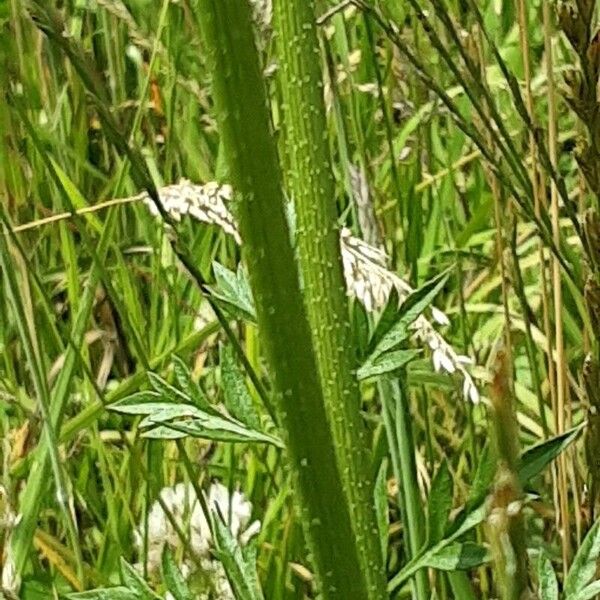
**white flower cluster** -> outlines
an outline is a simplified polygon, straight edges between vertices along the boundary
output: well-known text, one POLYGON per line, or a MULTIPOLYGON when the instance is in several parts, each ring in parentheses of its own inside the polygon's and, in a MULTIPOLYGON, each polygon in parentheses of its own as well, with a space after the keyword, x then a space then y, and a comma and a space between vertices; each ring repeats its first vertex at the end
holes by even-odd
MULTIPOLYGON (((237 243, 242 243, 237 226, 230 210, 227 205, 232 198, 233 193, 230 185, 221 185, 214 182, 210 182, 204 185, 195 185, 186 179, 181 179, 179 183, 161 187, 158 191, 163 208, 173 220, 180 221, 182 216, 188 215, 199 221, 220 226, 227 233, 233 236, 237 243)), ((159 209, 145 191, 139 196, 154 216, 159 216, 159 209)))
POLYGON ((436 372, 443 370, 450 374, 459 372, 463 379, 463 395, 465 399, 470 401, 474 404, 478 404, 480 400, 479 392, 470 373, 466 370, 466 365, 474 364, 471 358, 465 355, 458 354, 450 344, 439 334, 428 320, 422 314, 416 320, 413 326, 417 339, 421 340, 429 346, 432 352, 432 361, 436 372))
MULTIPOLYGON (((414 290, 402 279, 387 268, 387 256, 382 250, 369 245, 357 238, 352 236, 350 230, 343 228, 341 232, 342 257, 345 277, 348 287, 369 312, 383 308, 388 301, 392 288, 396 289, 401 303, 414 290)), ((463 396, 476 405, 480 399, 478 390, 465 365, 472 364, 472 358, 457 353, 425 316, 420 315, 412 325, 416 338, 430 346, 434 368, 437 372, 443 370, 450 374, 458 372, 463 376, 463 396)), ((431 313, 434 321, 441 325, 449 325, 448 317, 438 309, 432 306, 431 313)))
MULTIPOLYGON (((234 596, 221 563, 211 558, 212 535, 208 517, 202 507, 191 484, 178 483, 174 486, 162 488, 160 498, 180 530, 184 533, 199 565, 204 577, 210 581, 211 590, 218 600, 235 600, 234 596)), ((211 484, 207 497, 207 504, 210 509, 221 515, 228 524, 232 535, 237 538, 240 544, 245 545, 260 529, 260 521, 249 523, 252 509, 252 505, 241 492, 235 491, 230 495, 228 488, 217 482, 211 484)), ((182 546, 181 540, 158 499, 152 506, 148 516, 148 569, 150 573, 158 571, 165 545, 175 550, 182 546)), ((197 562, 188 557, 182 565, 182 573, 186 578, 198 570, 197 562)), ((143 547, 142 534, 137 531, 136 542, 139 549, 143 547)))
MULTIPOLYGON (((344 275, 349 296, 354 295, 363 305, 368 312, 379 310, 386 305, 392 289, 396 288, 401 302, 414 290, 404 280, 387 268, 387 256, 384 251, 352 236, 349 229, 343 228, 340 233, 340 243, 344 275)), ((194 185, 184 178, 180 183, 159 188, 159 196, 165 209, 173 219, 180 220, 182 215, 188 215, 200 221, 219 225, 240 244, 241 240, 235 219, 227 206, 233 195, 231 186, 211 182, 204 185, 194 185)), ((415 321, 412 327, 417 338, 427 344, 432 351, 433 364, 436 371, 443 370, 451 374, 457 372, 462 375, 464 397, 474 403, 479 403, 479 394, 472 378, 465 366, 472 362, 470 358, 457 353, 422 314, 415 321)), ((449 324, 448 316, 433 306, 430 311, 434 321, 441 325, 449 324)), ((158 209, 145 193, 140 196, 154 215, 158 215, 158 209)))

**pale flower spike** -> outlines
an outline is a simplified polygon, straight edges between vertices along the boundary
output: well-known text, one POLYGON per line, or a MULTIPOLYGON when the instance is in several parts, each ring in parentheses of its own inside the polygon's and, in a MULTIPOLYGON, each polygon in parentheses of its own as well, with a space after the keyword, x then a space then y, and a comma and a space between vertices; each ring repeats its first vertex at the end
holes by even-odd
MULTIPOLYGON (((414 290, 403 279, 387 268, 387 256, 383 250, 372 246, 352 235, 349 229, 343 227, 340 233, 340 242, 344 273, 348 294, 355 296, 368 313, 385 307, 393 288, 397 290, 401 302, 414 290)), ((182 215, 189 215, 196 220, 219 226, 240 244, 241 240, 237 225, 228 205, 234 195, 231 186, 210 182, 204 185, 196 185, 183 178, 179 183, 166 186, 158 190, 164 209, 175 220, 180 222, 182 215)), ((421 314, 412 325, 416 338, 428 345, 431 350, 434 369, 452 374, 458 371, 463 378, 463 397, 476 405, 480 399, 477 388, 465 365, 473 363, 469 357, 458 354, 425 317, 421 314)), ((430 314, 438 325, 449 325, 449 318, 440 310, 432 306, 430 314)), ((138 196, 146 204, 153 215, 158 216, 159 212, 153 202, 145 192, 138 196)))

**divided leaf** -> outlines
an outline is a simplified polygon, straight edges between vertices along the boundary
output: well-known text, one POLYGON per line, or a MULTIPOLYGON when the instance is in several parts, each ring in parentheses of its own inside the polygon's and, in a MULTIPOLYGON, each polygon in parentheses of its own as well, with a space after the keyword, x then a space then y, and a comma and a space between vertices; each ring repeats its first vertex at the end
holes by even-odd
POLYGON ((229 270, 217 262, 214 262, 213 265, 217 286, 209 288, 213 297, 222 305, 230 311, 234 316, 248 321, 255 322, 256 318, 254 303, 248 281, 242 266, 238 266, 237 273, 229 270))
POLYGON ((249 392, 242 372, 234 357, 233 352, 230 346, 221 346, 220 352, 221 377, 225 398, 225 404, 229 412, 237 419, 249 427, 258 430, 261 428, 260 419, 255 407, 251 396, 249 392))
POLYGON ((256 555, 251 551, 244 552, 219 514, 215 512, 212 516, 214 526, 213 528, 216 546, 215 554, 223 566, 236 597, 240 600, 263 600, 263 595, 258 584, 258 577, 256 573, 256 555))
POLYGON ((175 562, 172 552, 166 544, 162 554, 161 564, 164 583, 166 584, 167 588, 175 600, 193 600, 193 595, 189 589, 185 580, 179 568, 175 562))
POLYGON ((228 414, 222 413, 210 404, 199 391, 184 364, 180 361, 176 365, 176 375, 179 383, 183 383, 183 390, 176 388, 155 373, 148 374, 153 390, 137 392, 108 406, 109 409, 120 413, 145 417, 139 422, 139 428, 144 430, 142 437, 153 439, 177 439, 188 436, 223 442, 269 443, 282 448, 282 442, 275 436, 260 431, 258 415, 250 413, 252 409, 242 404, 250 399, 240 400, 240 385, 245 386, 240 373, 232 374, 231 365, 226 367, 230 397, 235 396, 233 403, 238 414, 243 415, 248 423, 257 424, 250 426, 228 414))

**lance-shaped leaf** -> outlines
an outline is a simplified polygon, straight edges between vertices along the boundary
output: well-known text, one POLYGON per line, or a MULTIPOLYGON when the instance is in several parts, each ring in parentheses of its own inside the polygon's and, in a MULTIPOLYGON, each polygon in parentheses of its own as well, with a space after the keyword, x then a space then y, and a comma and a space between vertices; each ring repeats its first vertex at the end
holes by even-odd
POLYGON ((593 577, 597 569, 597 560, 600 554, 600 519, 592 527, 586 536, 577 553, 574 559, 564 584, 564 594, 569 600, 577 594, 580 594, 593 577))
POLYGON ((387 332, 383 333, 381 339, 374 339, 371 341, 372 351, 368 359, 372 361, 385 352, 395 348, 405 341, 409 337, 411 325, 431 303, 436 296, 445 284, 448 277, 448 273, 444 272, 426 283, 420 288, 411 293, 402 304, 399 310, 397 319, 387 332))
POLYGON ((215 554, 222 563, 236 597, 240 600, 263 600, 263 595, 258 584, 258 578, 256 572, 256 554, 252 551, 245 553, 238 542, 232 535, 230 530, 224 522, 219 514, 215 512, 213 516, 214 533, 216 546, 215 554))
POLYGON ((168 590, 175 600, 193 600, 193 595, 189 589, 187 584, 179 568, 175 562, 173 555, 169 547, 165 545, 162 555, 161 563, 163 579, 168 590))

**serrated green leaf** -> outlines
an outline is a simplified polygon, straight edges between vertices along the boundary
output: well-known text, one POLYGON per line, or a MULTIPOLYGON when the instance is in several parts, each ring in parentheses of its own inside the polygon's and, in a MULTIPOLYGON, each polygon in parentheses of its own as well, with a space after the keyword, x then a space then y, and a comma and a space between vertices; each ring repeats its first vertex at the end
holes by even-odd
POLYGON ((541 550, 538 560, 537 570, 538 578, 538 591, 540 600, 559 600, 559 595, 558 584, 555 572, 550 561, 545 553, 541 550))
POLYGON ((117 403, 108 407, 109 409, 122 414, 135 415, 156 415, 157 421, 162 414, 172 414, 175 416, 197 416, 203 414, 200 410, 194 406, 186 404, 174 404, 163 402, 149 402, 140 404, 125 404, 117 403))
POLYGON ((209 413, 216 410, 210 403, 197 383, 193 379, 190 370, 183 360, 175 354, 172 358, 175 377, 178 385, 185 395, 187 395, 196 406, 209 413))
POLYGON ((255 541, 251 541, 248 545, 241 547, 244 562, 247 566, 245 574, 246 580, 252 589, 258 590, 259 598, 262 598, 260 583, 256 566, 258 553, 255 541))
POLYGON ((582 591, 594 576, 597 568, 597 560, 600 553, 600 519, 592 527, 583 541, 572 563, 564 583, 564 594, 568 598, 582 591))
POLYGON ((600 593, 600 581, 597 580, 590 584, 580 591, 572 595, 566 597, 565 600, 592 600, 596 598, 600 593))
POLYGON ((440 541, 443 537, 448 521, 453 499, 453 482, 446 461, 443 461, 440 466, 432 482, 429 496, 427 525, 428 529, 428 540, 430 544, 434 544, 440 541))
POLYGON ((162 396, 163 400, 165 400, 173 402, 193 404, 192 399, 185 393, 169 383, 157 374, 153 372, 148 372, 148 376, 150 383, 154 390, 162 396))
POLYGON ((446 271, 426 283, 420 288, 410 294, 402 304, 399 310, 398 318, 394 324, 384 336, 378 341, 369 357, 369 361, 373 361, 383 353, 393 349, 406 340, 410 334, 410 326, 415 320, 431 303, 435 297, 446 283, 448 276, 448 272, 446 271))
POLYGON ((254 406, 252 398, 247 388, 243 373, 236 361, 232 349, 228 346, 221 346, 220 352, 221 377, 225 398, 225 404, 229 412, 238 420, 254 430, 261 430, 260 418, 254 406))
POLYGON ((187 585, 185 580, 174 559, 171 551, 166 544, 162 554, 161 563, 163 580, 168 590, 175 600, 193 600, 193 596, 187 585))
POLYGON ((171 426, 159 425, 145 430, 140 436, 145 439, 164 440, 172 440, 183 439, 189 436, 187 433, 175 429, 171 426))
POLYGON ((168 426, 177 431, 184 433, 190 436, 205 439, 209 439, 214 441, 251 443, 254 442, 268 443, 279 447, 283 447, 283 443, 276 437, 260 432, 246 428, 243 424, 232 420, 228 420, 210 415, 203 415, 202 417, 187 421, 169 423, 168 426))
POLYGON ((414 349, 408 350, 397 350, 384 353, 371 360, 367 361, 363 366, 358 369, 357 378, 361 380, 371 377, 379 376, 400 369, 404 367, 421 353, 422 350, 414 349))
POLYGON ((148 427, 153 426, 159 423, 163 423, 177 419, 184 418, 201 418, 206 415, 195 406, 182 404, 172 405, 162 403, 162 404, 151 405, 153 410, 147 412, 134 414, 146 414, 145 418, 139 423, 138 427, 142 429, 148 427))
POLYGON ((118 412, 122 412, 130 406, 135 406, 160 402, 164 402, 164 400, 160 394, 154 391, 140 391, 127 396, 107 406, 108 410, 113 410, 118 412))
MULTIPOLYGON (((161 378, 155 376, 152 380, 155 388, 163 391, 143 392, 129 396, 109 406, 108 409, 124 414, 145 416, 138 425, 144 432, 142 437, 152 439, 178 439, 187 436, 226 442, 268 443, 283 448, 282 442, 276 437, 248 427, 243 423, 227 415, 223 415, 211 407, 210 413, 204 411, 194 404, 157 401, 164 399, 168 384, 161 378), (142 399, 141 403, 135 401, 142 399)), ((190 398, 182 392, 175 396, 169 395, 174 401, 178 398, 190 398)))
POLYGON ((251 322, 256 322, 256 315, 252 295, 245 274, 241 265, 238 267, 237 274, 229 270, 215 261, 213 265, 217 286, 209 288, 212 296, 235 316, 251 322))

